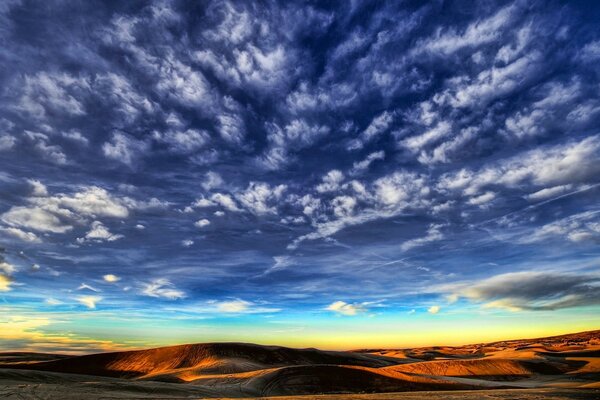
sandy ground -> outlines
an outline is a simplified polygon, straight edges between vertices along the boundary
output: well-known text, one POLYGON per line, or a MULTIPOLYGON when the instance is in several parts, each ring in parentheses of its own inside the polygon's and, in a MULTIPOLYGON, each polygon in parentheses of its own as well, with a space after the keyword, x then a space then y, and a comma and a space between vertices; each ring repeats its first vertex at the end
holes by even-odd
POLYGON ((600 330, 548 338, 509 341, 454 347, 430 347, 411 349, 366 349, 347 352, 338 352, 236 343, 193 344, 135 351, 96 354, 83 356, 72 356, 32 353, 0 353, 0 399, 152 399, 257 398, 318 400, 355 399, 413 399, 519 399, 523 400, 548 399, 600 399, 600 330))

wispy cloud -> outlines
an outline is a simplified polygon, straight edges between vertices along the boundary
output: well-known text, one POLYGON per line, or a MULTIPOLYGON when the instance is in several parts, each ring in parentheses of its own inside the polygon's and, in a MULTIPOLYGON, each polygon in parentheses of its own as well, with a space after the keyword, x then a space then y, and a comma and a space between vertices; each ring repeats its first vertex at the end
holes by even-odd
POLYGON ((152 297, 161 298, 165 298, 171 300, 181 299, 185 297, 185 293, 177 288, 168 280, 163 278, 159 278, 152 281, 143 285, 142 294, 152 297))

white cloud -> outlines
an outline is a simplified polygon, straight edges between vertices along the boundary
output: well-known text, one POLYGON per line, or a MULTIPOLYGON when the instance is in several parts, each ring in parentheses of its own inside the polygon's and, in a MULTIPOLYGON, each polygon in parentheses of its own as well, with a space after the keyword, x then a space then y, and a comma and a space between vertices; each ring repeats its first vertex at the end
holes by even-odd
POLYGON ((218 311, 226 313, 239 313, 247 311, 252 304, 252 303, 242 300, 233 300, 231 301, 226 301, 218 303, 217 307, 218 311))
POLYGON ((14 274, 15 271, 16 273, 16 268, 11 264, 5 261, 0 261, 0 271, 8 275, 14 274))
POLYGON ((183 291, 176 289, 174 285, 168 280, 163 278, 159 278, 149 283, 145 284, 142 290, 142 294, 152 297, 161 298, 165 298, 170 300, 174 300, 184 298, 185 294, 183 291))
POLYGON ((256 303, 240 299, 231 300, 218 302, 209 302, 216 307, 216 311, 221 313, 230 314, 252 314, 275 313, 281 311, 281 309, 269 307, 266 307, 256 303))
POLYGON ((118 282, 121 278, 113 274, 105 274, 107 275, 103 275, 103 279, 105 282, 112 283, 118 282))
POLYGON ((359 162, 355 162, 351 170, 351 175, 355 175, 369 168, 372 163, 377 160, 383 160, 385 157, 385 153, 382 149, 382 151, 378 151, 371 153, 363 160, 359 162))
POLYGON ((23 241, 27 242, 38 243, 42 241, 35 233, 25 231, 21 229, 13 227, 7 227, 5 228, 0 228, 0 232, 1 231, 17 238, 23 241))
POLYGON ((224 183, 224 181, 221 176, 221 175, 215 172, 211 171, 210 171, 206 173, 204 181, 201 184, 204 190, 209 191, 216 188, 220 188, 224 183))
POLYGON ((123 163, 130 166, 133 166, 136 160, 147 151, 149 147, 148 143, 134 138, 121 132, 114 132, 110 141, 103 144, 102 149, 103 153, 106 157, 123 163))
MULTIPOLYGON (((156 140, 168 144, 172 151, 180 153, 187 153, 194 152, 204 147, 210 141, 210 135, 205 131, 194 129, 189 129, 185 130, 169 130, 163 133, 156 132, 153 136, 156 140)), ((142 150, 146 149, 142 144, 142 150)), ((129 165, 132 162, 128 162, 129 165)))
POLYGON ((348 217, 354 214, 354 210, 357 204, 357 200, 353 197, 344 195, 345 196, 338 196, 333 199, 331 203, 333 208, 333 212, 336 217, 341 218, 348 217))
POLYGON ((493 192, 488 191, 480 195, 470 198, 468 201, 469 204, 478 206, 483 208, 489 206, 489 203, 495 199, 497 195, 493 192))
POLYGON ((461 190, 464 194, 471 195, 480 194, 485 187, 493 185, 499 185, 514 188, 520 187, 524 184, 539 186, 563 185, 589 181, 595 178, 600 172, 600 137, 588 137, 578 142, 572 141, 551 147, 543 147, 522 153, 510 158, 501 160, 476 171, 464 169, 454 173, 444 175, 439 179, 438 188, 444 190, 461 190))
POLYGON ((438 314, 441 309, 441 307, 437 305, 432 305, 434 306, 429 307, 427 311, 432 314, 438 314))
POLYGON ((246 133, 246 129, 244 120, 237 114, 225 113, 227 114, 222 114, 217 117, 218 122, 218 126, 219 132, 222 138, 226 141, 233 144, 242 144, 246 133))
POLYGON ((277 202, 281 199, 283 192, 287 189, 286 185, 271 186, 267 183, 255 182, 250 182, 247 188, 236 196, 238 200, 247 210, 256 215, 275 214, 277 202))
POLYGON ((532 201, 539 201, 544 200, 558 196, 566 193, 573 189, 573 185, 568 184, 566 185, 562 185, 545 188, 525 196, 526 199, 532 201))
POLYGON ((157 88, 163 95, 176 101, 182 105, 188 107, 197 107, 212 108, 212 98, 210 85, 201 72, 186 65, 172 55, 174 54, 166 54, 158 72, 159 76, 159 81, 157 84, 157 88))
POLYGON ((522 243, 531 243, 540 242, 555 237, 561 237, 572 242, 600 241, 600 216, 598 211, 585 211, 587 212, 578 213, 543 225, 526 234, 518 240, 522 243))
POLYGON ((199 228, 203 228, 209 225, 210 225, 210 221, 207 219, 200 219, 194 223, 195 226, 199 228))
POLYGON ((63 302, 57 299, 53 298, 49 298, 44 301, 44 302, 49 305, 54 306, 63 304, 63 302))
POLYGON ((96 241, 100 242, 105 241, 111 242, 123 238, 124 236, 120 234, 114 234, 109 231, 107 227, 103 225, 100 221, 94 221, 91 225, 91 229, 87 232, 84 238, 77 238, 78 242, 92 241, 96 241))
MULTIPOLYGON (((22 229, 33 230, 42 232, 63 233, 71 230, 75 224, 87 224, 90 218, 106 217, 123 218, 129 216, 129 208, 143 210, 147 208, 164 207, 168 204, 154 198, 148 201, 138 201, 126 197, 122 198, 111 195, 107 190, 94 186, 84 187, 73 194, 60 193, 52 196, 48 195, 46 187, 36 182, 33 195, 26 200, 31 204, 27 206, 15 206, 0 216, 0 220, 11 227, 0 229, 23 240, 33 241, 37 240, 35 235, 22 229)), ((107 234, 107 230, 100 221, 95 221, 92 225, 87 239, 114 240, 122 236, 107 234)))
POLYGON ((330 170, 322 179, 322 183, 316 186, 317 192, 322 193, 335 191, 339 189, 340 185, 344 179, 344 175, 341 171, 337 170, 330 170))
POLYGON ((41 205, 55 205, 68 208, 81 214, 87 216, 102 216, 120 218, 124 218, 129 215, 129 211, 123 203, 125 200, 114 197, 105 189, 95 186, 90 186, 85 188, 71 196, 62 194, 52 197, 36 200, 34 202, 41 205))
POLYGON ((43 232, 64 233, 72 229, 72 226, 62 222, 56 215, 39 207, 20 207, 12 207, 6 212, 0 216, 0 219, 5 223, 14 227, 21 227, 43 232))
POLYGON ((59 165, 63 165, 67 164, 67 159, 66 155, 61 147, 57 145, 52 145, 48 143, 50 139, 47 135, 37 132, 25 131, 25 137, 29 138, 33 142, 33 146, 37 151, 39 153, 47 160, 59 165))
POLYGON ((427 230, 427 232, 425 236, 407 241, 402 244, 400 248, 404 251, 407 251, 416 247, 422 246, 432 242, 441 240, 444 238, 444 234, 441 232, 441 228, 445 226, 442 224, 431 224, 427 230))
POLYGON ((441 121, 434 127, 418 136, 413 136, 403 140, 399 144, 414 152, 418 152, 425 146, 431 143, 435 142, 444 137, 450 134, 451 130, 451 125, 445 121, 441 121))
POLYGON ((475 48, 494 41, 498 39, 502 33, 503 29, 509 26, 517 8, 513 6, 509 6, 499 10, 493 15, 487 18, 475 21, 470 24, 462 31, 452 28, 445 29, 439 28, 433 36, 424 41, 419 42, 415 47, 416 51, 420 52, 424 51, 445 56, 453 53, 465 48, 475 48))
POLYGON ((86 114, 85 108, 79 98, 81 94, 89 90, 89 83, 85 77, 78 78, 66 73, 41 72, 35 75, 28 75, 24 77, 22 92, 23 93, 20 99, 19 110, 25 112, 29 116, 38 119, 42 119, 46 116, 48 112, 56 112, 60 114, 73 115, 82 115, 86 114))
POLYGON ((102 299, 102 297, 98 296, 80 296, 76 298, 78 302, 87 307, 90 309, 95 309, 98 302, 99 303, 102 299))
POLYGON ((32 187, 32 195, 35 196, 47 196, 48 194, 47 187, 38 180, 30 179, 29 178, 28 182, 32 187))
POLYGON ((296 200, 297 204, 304 207, 303 213, 311 218, 315 231, 301 236, 288 245, 288 249, 295 249, 301 242, 329 237, 349 226, 353 226, 380 219, 389 218, 397 215, 408 209, 419 209, 431 206, 431 202, 428 198, 431 193, 428 180, 425 176, 403 171, 398 171, 378 179, 367 188, 355 180, 339 187, 345 190, 353 190, 354 198, 367 204, 360 207, 351 207, 357 210, 351 214, 338 207, 338 215, 335 215, 335 208, 333 203, 328 207, 324 206, 321 200, 308 195, 296 200))
POLYGON ((269 169, 276 170, 291 162, 295 158, 289 153, 310 147, 329 134, 330 130, 329 126, 314 124, 310 124, 303 119, 294 119, 282 128, 278 125, 270 122, 266 125, 270 146, 260 160, 261 165, 269 169))
POLYGON ((61 132, 61 136, 70 140, 77 142, 86 146, 89 144, 89 140, 81 134, 81 132, 74 130, 72 130, 68 132, 61 132))
POLYGON ((324 309, 343 315, 348 316, 353 316, 361 313, 365 313, 369 310, 364 303, 355 303, 351 304, 343 301, 337 301, 332 303, 324 309))
POLYGON ((16 141, 15 137, 6 134, 2 134, 1 136, 0 134, 0 151, 4 151, 12 149, 16 143, 16 141))
POLYGON ((366 129, 362 132, 358 138, 350 142, 348 146, 348 150, 357 150, 363 148, 365 144, 369 142, 374 138, 382 134, 389 128, 392 123, 394 119, 395 114, 393 112, 385 111, 374 118, 366 129))
POLYGON ((237 212, 242 211, 231 196, 227 194, 216 193, 211 196, 211 201, 216 204, 221 206, 229 211, 237 212))
POLYGON ((184 240, 181 242, 182 246, 187 247, 193 246, 194 242, 193 240, 186 239, 188 240, 184 240))
POLYGON ((100 290, 92 286, 85 283, 83 283, 77 288, 78 292, 80 290, 87 290, 95 292, 100 292, 100 290))

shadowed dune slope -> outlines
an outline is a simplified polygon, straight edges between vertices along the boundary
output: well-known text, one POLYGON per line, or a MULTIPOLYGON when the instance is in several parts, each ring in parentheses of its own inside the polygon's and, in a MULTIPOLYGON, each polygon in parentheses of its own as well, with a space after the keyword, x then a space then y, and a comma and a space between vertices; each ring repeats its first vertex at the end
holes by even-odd
MULTIPOLYGON (((394 364, 394 362, 382 357, 344 352, 321 351, 314 349, 296 349, 274 346, 263 346, 241 343, 212 343, 210 344, 193 344, 134 351, 95 354, 27 365, 27 369, 116 377, 140 377, 145 375, 165 373, 176 370, 193 368, 197 374, 218 374, 244 372, 273 367, 296 365, 329 364, 353 365, 371 367, 381 367, 394 364)), ((20 368, 17 364, 12 368, 20 368)))
POLYGON ((446 390, 475 389, 477 386, 423 377, 414 377, 403 374, 387 374, 379 369, 363 367, 353 367, 338 365, 303 365, 299 366, 284 367, 255 373, 251 376, 244 378, 241 374, 230 376, 200 378, 191 382, 195 385, 200 385, 204 387, 219 387, 238 386, 243 393, 255 396, 271 396, 331 393, 375 393, 422 390, 446 390))

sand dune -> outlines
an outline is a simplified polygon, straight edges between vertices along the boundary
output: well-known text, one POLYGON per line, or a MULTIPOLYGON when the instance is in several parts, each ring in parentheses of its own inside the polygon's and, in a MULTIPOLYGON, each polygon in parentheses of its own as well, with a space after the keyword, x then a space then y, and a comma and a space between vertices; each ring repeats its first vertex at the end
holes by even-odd
POLYGON ((211 343, 207 344, 192 344, 144 350, 96 354, 35 363, 27 367, 38 370, 83 374, 100 376, 136 378, 149 375, 158 376, 167 372, 192 369, 199 374, 226 374, 251 371, 273 367, 297 365, 333 364, 381 367, 394 364, 393 360, 367 354, 344 352, 322 351, 314 349, 294 349, 276 346, 263 346, 241 343, 211 343))
POLYGON ((391 392, 489 389, 566 387, 585 389, 592 394, 598 387, 600 376, 600 330, 556 337, 486 343, 455 347, 441 346, 407 349, 367 349, 348 352, 323 351, 315 349, 300 349, 239 343, 192 344, 144 350, 107 353, 79 356, 27 353, 0 353, 0 369, 0 378, 0 384, 10 387, 21 381, 20 387, 44 384, 59 388, 72 386, 83 387, 91 382, 103 388, 116 386, 124 398, 135 392, 144 397, 148 390, 162 395, 178 393, 183 397, 240 397, 314 395, 322 393, 386 393, 391 392))

